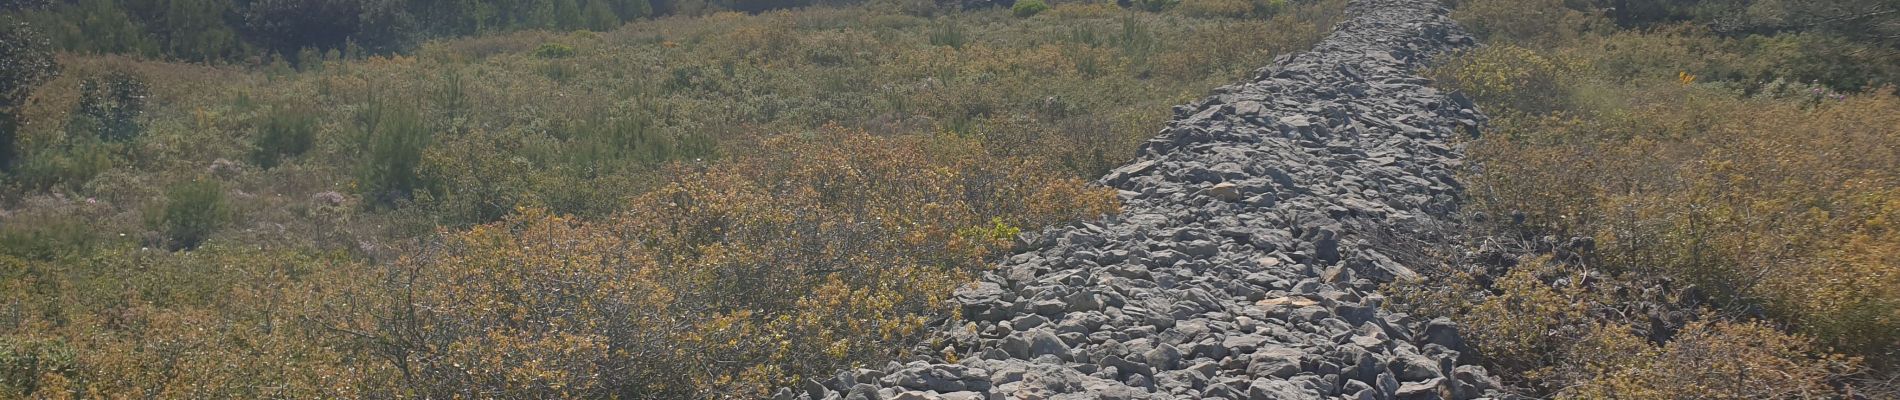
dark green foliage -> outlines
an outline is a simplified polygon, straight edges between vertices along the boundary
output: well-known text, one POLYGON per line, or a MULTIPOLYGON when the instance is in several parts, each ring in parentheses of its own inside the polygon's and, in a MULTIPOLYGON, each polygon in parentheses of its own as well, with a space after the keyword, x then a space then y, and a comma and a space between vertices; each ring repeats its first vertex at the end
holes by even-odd
POLYGON ((18 151, 16 142, 17 132, 19 128, 18 118, 10 112, 0 112, 0 171, 11 171, 14 160, 18 151))
POLYGON ((142 135, 144 128, 139 119, 144 113, 146 99, 149 95, 149 85, 142 79, 126 73, 112 73, 102 77, 88 79, 81 83, 81 98, 74 110, 68 128, 69 132, 75 134, 90 133, 105 141, 128 141, 142 135))
POLYGON ((1180 0, 1130 0, 1130 6, 1141 10, 1157 12, 1171 8, 1180 3, 1180 0))
POLYGON ((68 257, 86 254, 104 239, 97 227, 85 220, 88 215, 65 209, 11 216, 8 223, 0 226, 0 257, 16 257, 30 260, 53 261, 68 257))
POLYGON ((62 184, 70 188, 82 186, 99 174, 112 168, 115 163, 115 155, 123 148, 123 144, 105 142, 94 136, 79 136, 70 139, 65 145, 43 149, 20 157, 14 176, 24 187, 36 190, 46 190, 62 184))
MULTIPOLYGON (((1728 52, 1755 53, 1773 56, 1735 59, 1707 58, 1711 66, 1694 71, 1706 81, 1734 81, 1756 86, 1776 81, 1817 82, 1837 91, 1858 92, 1900 82, 1900 70, 1892 60, 1900 55, 1900 3, 1893 0, 1836 0, 1817 2, 1733 0, 1548 0, 1530 1, 1462 0, 1461 11, 1475 21, 1465 26, 1482 38, 1539 48, 1590 33, 1610 33, 1620 27, 1632 31, 1655 30, 1706 42, 1728 52), (1539 11, 1525 15, 1521 10, 1534 9, 1539 11)), ((1660 64, 1661 60, 1637 59, 1660 64)), ((1749 92, 1763 88, 1745 87, 1749 92)))
POLYGON ((224 189, 218 182, 206 179, 199 179, 174 185, 166 191, 164 206, 157 216, 156 227, 161 230, 167 240, 166 247, 172 250, 195 249, 231 217, 224 195, 224 189))
POLYGON ((1573 8, 1602 13, 1624 27, 1637 27, 1680 22, 1705 23, 1718 32, 1733 35, 1767 35, 1803 31, 1821 31, 1862 42, 1877 43, 1892 48, 1900 45, 1900 4, 1890 0, 1835 0, 1814 2, 1741 0, 1601 0, 1566 2, 1573 8))
POLYGON ((605 31, 610 30, 619 26, 621 21, 617 14, 605 0, 588 0, 581 18, 585 21, 584 25, 587 29, 595 31, 605 31))
POLYGON ((245 53, 245 44, 241 42, 237 31, 227 24, 227 19, 234 14, 233 4, 226 0, 157 0, 132 3, 132 9, 147 25, 147 30, 158 40, 158 46, 163 54, 188 60, 208 61, 225 59, 245 53))
POLYGON ((759 12, 777 9, 783 9, 807 6, 813 3, 809 0, 727 0, 725 1, 714 1, 713 3, 738 11, 749 12, 759 12))
POLYGON ((195 61, 223 60, 246 54, 250 48, 239 35, 235 6, 231 0, 79 0, 67 2, 43 11, 24 13, 24 17, 48 32, 57 45, 66 50, 93 53, 111 53, 162 56, 195 61))
POLYGON ((308 109, 300 107, 273 108, 257 131, 257 135, 254 140, 255 149, 252 155, 253 161, 259 166, 267 169, 275 167, 283 158, 297 156, 309 150, 313 145, 317 121, 316 113, 308 109))
POLYGON ((305 47, 328 49, 342 48, 352 43, 374 52, 389 52, 406 48, 414 42, 415 22, 413 16, 395 2, 379 0, 256 0, 243 11, 243 27, 251 35, 251 39, 278 54, 290 55, 305 47))
POLYGON ((108 53, 146 55, 156 55, 158 47, 150 35, 142 31, 142 25, 114 0, 82 0, 23 15, 45 31, 60 48, 71 51, 89 53, 108 53))
POLYGON ((631 20, 649 17, 656 14, 652 4, 647 0, 613 0, 611 1, 618 15, 624 20, 631 20))
POLYGON ((968 35, 961 26, 953 21, 946 20, 936 23, 936 27, 932 29, 929 33, 928 39, 930 44, 938 46, 949 46, 955 48, 960 48, 969 41, 968 35))
MULTIPOLYGON (((58 70, 46 40, 26 24, 4 17, 0 17, 0 170, 9 170, 16 158, 15 143, 20 122, 17 114, 33 87, 57 74, 58 70)), ((24 7, 19 0, 7 0, 6 8, 24 7)))
POLYGON ((443 120, 449 122, 448 130, 458 129, 459 123, 463 118, 467 117, 467 113, 473 106, 468 91, 468 85, 461 70, 453 69, 443 73, 438 81, 435 89, 430 91, 430 101, 442 112, 443 120))
POLYGON ((422 159, 423 151, 429 144, 431 134, 419 110, 412 106, 392 105, 375 101, 363 114, 367 136, 367 158, 363 160, 358 173, 358 187, 366 199, 372 200, 379 204, 393 206, 398 202, 412 198, 414 191, 422 186, 422 180, 416 170, 422 159))
POLYGON ((572 47, 567 45, 556 43, 544 43, 535 50, 533 54, 537 57, 547 59, 565 58, 574 56, 577 51, 572 47))
POLYGON ((0 0, 0 12, 4 12, 27 9, 43 7, 49 3, 49 0, 0 0))
POLYGON ((1012 13, 1018 17, 1030 17, 1040 13, 1046 11, 1050 8, 1047 4, 1040 0, 1018 0, 1012 7, 1012 13))
POLYGON ((675 160, 700 158, 713 155, 714 142, 702 135, 674 135, 663 131, 655 119, 653 110, 638 107, 630 110, 602 114, 573 126, 563 154, 568 155, 570 164, 578 168, 596 168, 614 163, 627 163, 652 165, 675 160))
MULTIPOLYGON (((79 0, 59 3, 47 10, 27 12, 23 16, 49 32, 55 44, 70 51, 158 56, 195 61, 237 60, 250 56, 271 56, 305 58, 304 48, 321 52, 357 46, 370 53, 387 53, 407 50, 423 40, 436 37, 480 34, 523 29, 576 30, 610 30, 624 22, 654 16, 654 5, 645 0, 121 0, 79 0)), ((733 4, 760 10, 789 6, 774 0, 755 5, 733 4)))

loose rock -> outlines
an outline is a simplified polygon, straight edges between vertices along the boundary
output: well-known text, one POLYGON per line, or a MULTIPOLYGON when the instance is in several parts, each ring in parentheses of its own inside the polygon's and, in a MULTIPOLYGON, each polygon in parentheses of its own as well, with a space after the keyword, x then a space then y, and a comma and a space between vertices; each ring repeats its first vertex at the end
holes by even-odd
POLYGON ((874 372, 858 371, 778 392, 778 398, 1285 399, 1462 399, 1505 396, 1502 385, 1481 367, 1457 364, 1457 355, 1468 352, 1456 325, 1447 320, 1420 321, 1387 311, 1379 283, 1414 279, 1425 266, 1438 265, 1417 249, 1458 243, 1456 170, 1462 150, 1456 140, 1485 121, 1464 98, 1435 90, 1415 74, 1433 55, 1475 44, 1448 17, 1439 0, 1351 0, 1345 21, 1310 52, 1280 57, 1245 82, 1216 89, 1204 99, 1176 107, 1175 116, 1158 135, 1143 144, 1135 160, 1106 174, 1099 182, 1121 193, 1122 214, 1020 235, 1014 256, 951 296, 962 317, 943 320, 910 354, 922 355, 874 372), (956 364, 933 355, 964 354, 956 364))

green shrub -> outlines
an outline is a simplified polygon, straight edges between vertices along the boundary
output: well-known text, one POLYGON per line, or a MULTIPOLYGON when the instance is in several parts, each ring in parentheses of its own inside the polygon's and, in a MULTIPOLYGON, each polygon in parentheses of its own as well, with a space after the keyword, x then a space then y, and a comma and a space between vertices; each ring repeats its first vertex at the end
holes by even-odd
POLYGON ((1182 0, 1133 0, 1129 3, 1134 8, 1145 11, 1156 12, 1167 10, 1172 8, 1181 3, 1182 0))
POLYGON ((1048 5, 1041 0, 1019 0, 1011 8, 1012 12, 1015 16, 1025 18, 1033 16, 1050 9, 1048 5))
POLYGON ((377 319, 396 322, 376 331, 377 350, 393 362, 417 366, 402 384, 425 398, 480 393, 512 397, 610 397, 618 393, 641 393, 655 398, 761 397, 771 388, 895 354, 891 344, 920 336, 929 316, 942 313, 945 298, 1020 232, 1006 220, 1035 226, 1096 217, 1117 209, 1112 191, 985 153, 976 140, 914 136, 883 138, 857 132, 826 131, 814 137, 787 135, 765 139, 753 150, 703 171, 671 170, 677 178, 626 202, 624 211, 598 220, 563 217, 538 209, 521 210, 504 220, 445 235, 441 252, 406 259, 391 293, 389 310, 425 309, 439 312, 381 314, 377 319), (596 379, 602 371, 613 371, 620 379, 596 379), (783 339, 761 347, 760 336, 783 339))
POLYGON ((577 168, 586 168, 628 163, 650 165, 673 160, 697 158, 712 155, 712 143, 703 135, 670 135, 655 119, 651 110, 637 108, 632 110, 612 112, 601 112, 590 118, 571 125, 563 154, 570 158, 566 161, 577 168))
POLYGON ((149 95, 149 85, 141 78, 125 73, 112 73, 102 77, 86 79, 80 86, 81 97, 72 114, 68 129, 75 134, 90 134, 107 141, 128 141, 143 134, 144 126, 139 119, 143 116, 146 99, 149 95))
POLYGON ((1535 46, 1551 46, 1577 39, 1592 26, 1600 23, 1600 18, 1566 6, 1571 1, 1559 0, 1463 0, 1453 15, 1460 23, 1481 40, 1492 43, 1516 43, 1535 46))
POLYGON ((66 207, 49 210, 27 210, 32 212, 28 214, 10 216, 4 224, 0 224, 0 255, 40 261, 51 261, 86 254, 104 240, 104 235, 100 226, 88 220, 92 216, 72 207, 66 207))
POLYGON ((89 136, 73 137, 71 143, 58 146, 44 147, 35 152, 27 154, 15 168, 14 178, 25 187, 36 190, 46 190, 62 185, 70 189, 81 187, 99 174, 111 169, 118 163, 116 154, 122 151, 124 144, 105 142, 98 138, 89 136))
POLYGON ((254 137, 252 159, 259 167, 267 169, 275 167, 283 158, 301 155, 313 146, 317 122, 317 113, 305 108, 292 106, 290 107, 273 107, 265 117, 265 121, 254 137))
POLYGON ((1268 18, 1278 13, 1287 6, 1286 0, 1183 0, 1173 9, 1182 14, 1196 17, 1255 18, 1268 18))
POLYGON ((1487 110, 1499 112, 1519 112, 1544 113, 1566 109, 1573 99, 1559 94, 1566 93, 1566 84, 1573 79, 1573 71, 1579 68, 1564 64, 1564 60, 1554 58, 1530 49, 1506 44, 1500 44, 1472 50, 1443 62, 1427 73, 1446 87, 1455 88, 1475 101, 1488 106, 1487 110))
POLYGON ((964 28, 956 21, 948 19, 944 19, 936 22, 928 35, 928 40, 931 45, 938 46, 948 46, 954 48, 962 48, 969 40, 968 36, 964 28))
POLYGON ((75 375, 79 373, 77 363, 78 355, 76 349, 57 340, 44 340, 13 336, 0 336, 0 397, 15 398, 30 398, 43 384, 42 380, 50 377, 75 375))
POLYGON ((565 84, 572 82, 584 72, 574 64, 562 62, 549 62, 535 68, 541 75, 556 83, 565 84))
POLYGON ((186 250, 198 247, 231 217, 222 185, 215 181, 203 178, 171 186, 166 192, 163 204, 157 215, 155 227, 160 229, 166 240, 166 247, 172 250, 186 250))
POLYGON ((1859 370, 1858 359, 1828 354, 1809 337, 1781 332, 1764 322, 1712 320, 1717 314, 1687 312, 1694 320, 1680 323, 1665 343, 1652 343, 1659 327, 1673 322, 1645 320, 1625 313, 1630 304, 1668 303, 1671 295, 1616 277, 1577 274, 1574 267, 1545 258, 1523 260, 1502 277, 1478 279, 1476 274, 1458 273, 1432 281, 1403 282, 1392 286, 1395 301, 1386 303, 1418 315, 1454 317, 1461 325, 1475 357, 1506 379, 1557 399, 1672 398, 1673 393, 1699 393, 1711 398, 1833 398, 1842 390, 1833 385, 1859 370))
MULTIPOLYGON (((1630 373, 1592 375, 1615 379, 1596 382, 1550 375, 1529 377, 1549 387, 1570 387, 1584 398, 1664 396, 1630 390, 1646 386, 1665 393, 1709 393, 1709 397, 1788 398, 1815 394, 1817 370, 1805 358, 1832 360, 1838 354, 1864 358, 1876 377, 1900 368, 1900 259, 1900 199, 1900 157, 1883 149, 1900 146, 1900 101, 1888 88, 1856 95, 1829 89, 1878 81, 1892 69, 1881 52, 1851 51, 1857 44, 1816 31, 1792 31, 1738 38, 1710 27, 1722 22, 1706 19, 1612 31, 1566 23, 1561 1, 1471 1, 1454 16, 1495 43, 1445 61, 1434 73, 1444 87, 1464 92, 1493 117, 1490 130, 1467 147, 1474 169, 1466 176, 1473 210, 1500 217, 1499 231, 1525 235, 1592 238, 1589 267, 1598 273, 1667 280, 1689 288, 1682 297, 1722 308, 1716 316, 1749 315, 1769 319, 1759 323, 1724 317, 1651 350, 1664 360, 1614 366, 1630 373), (1708 358, 1757 361, 1718 386, 1699 375, 1667 376, 1708 358), (1778 376, 1795 385, 1767 388, 1758 374, 1778 376), (1739 338, 1708 341, 1708 331, 1739 338), (1807 393, 1777 393, 1784 388, 1807 393)), ((1518 359, 1554 365, 1591 364, 1588 354, 1531 350, 1518 359)), ((1465 319, 1479 322, 1502 314, 1487 309, 1465 319)), ((1555 312, 1507 317, 1561 319, 1555 312)), ((1643 303, 1607 302, 1604 307, 1628 309, 1643 303)), ((1607 322, 1646 325, 1626 318, 1607 322)))
POLYGON ((577 54, 577 50, 570 46, 558 43, 544 43, 534 50, 533 55, 538 58, 551 59, 566 58, 571 57, 577 54))
MULTIPOLYGON (((462 123, 473 106, 469 91, 470 87, 461 69, 451 69, 443 73, 436 83, 435 88, 429 92, 431 102, 444 114, 445 119, 454 124, 462 123)), ((458 124, 451 127, 460 127, 458 124)))
POLYGON ((418 109, 413 106, 390 105, 376 100, 365 111, 367 151, 358 171, 358 188, 365 198, 375 203, 388 206, 412 198, 414 192, 423 185, 417 171, 422 159, 424 149, 429 145, 431 133, 418 109))

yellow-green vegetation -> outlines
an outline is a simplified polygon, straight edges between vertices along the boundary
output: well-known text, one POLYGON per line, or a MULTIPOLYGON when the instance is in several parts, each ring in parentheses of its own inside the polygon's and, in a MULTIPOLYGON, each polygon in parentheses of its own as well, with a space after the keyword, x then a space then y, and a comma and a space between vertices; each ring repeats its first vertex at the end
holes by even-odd
POLYGON ((334 51, 258 67, 175 63, 123 56, 60 54, 61 73, 20 106, 19 160, 5 176, 0 221, 0 398, 137 397, 175 398, 544 397, 747 397, 803 377, 899 357, 930 317, 954 312, 941 301, 1025 231, 1116 211, 1114 194, 1087 181, 1124 160, 1168 118, 1169 107, 1246 76, 1276 55, 1309 47, 1336 21, 1343 0, 1296 3, 1246 20, 1136 11, 1103 4, 1062 3, 1029 19, 999 8, 921 17, 881 5, 665 18, 600 32, 523 32, 425 43, 410 54, 353 59, 334 51))
POLYGON ((1048 10, 1049 6, 1041 0, 1018 0, 1011 8, 1012 12, 1015 16, 1027 18, 1048 10))
POLYGON ((1442 84, 1470 96, 1494 118, 1492 129, 1469 144, 1471 205, 1510 232, 1594 239, 1579 259, 1561 263, 1530 262, 1507 276, 1452 278, 1493 295, 1470 298, 1418 294, 1435 312, 1460 316, 1472 329, 1475 345, 1496 366, 1518 373, 1539 390, 1574 398, 1674 398, 1685 392, 1715 398, 1792 398, 1854 393, 1856 376, 1887 376, 1900 357, 1900 229, 1893 225, 1900 202, 1900 101, 1893 91, 1900 55, 1887 44, 1821 28, 1754 35, 1723 27, 1729 20, 1685 18, 1678 22, 1639 23, 1645 16, 1566 5, 1564 1, 1466 0, 1456 16, 1491 45, 1450 59, 1433 72, 1442 84), (1654 332, 1651 319, 1631 304, 1679 301, 1705 306, 1704 314, 1663 343, 1645 341, 1632 331, 1654 332), (1676 290, 1666 295, 1636 292, 1669 281, 1676 290))
POLYGON ((377 318, 351 328, 384 345, 376 353, 397 361, 405 376, 420 376, 413 389, 426 397, 605 397, 610 396, 711 397, 723 393, 763 393, 783 377, 826 373, 859 362, 890 356, 890 345, 920 335, 928 316, 940 313, 944 299, 1013 239, 971 234, 964 227, 983 225, 985 215, 1006 215, 1033 226, 1115 212, 1114 196, 1079 179, 1053 177, 1033 166, 986 157, 974 141, 954 138, 881 138, 854 132, 827 132, 811 138, 779 137, 761 143, 771 148, 701 172, 674 171, 672 181, 634 199, 625 211, 593 223, 532 210, 446 237, 440 247, 398 262, 387 281, 401 282, 400 294, 377 318), (391 320, 400 330, 374 324, 391 320))
POLYGON ((1502 276, 1488 278, 1465 272, 1439 278, 1433 285, 1398 285, 1395 298, 1417 313, 1451 316, 1464 325, 1464 337, 1489 368, 1528 388, 1558 398, 1594 399, 1607 398, 1656 399, 1680 398, 1681 393, 1696 393, 1705 398, 1830 398, 1855 391, 1834 385, 1864 372, 1860 359, 1834 353, 1808 336, 1787 334, 1768 321, 1730 320, 1708 312, 1680 327, 1670 327, 1665 341, 1656 342, 1655 331, 1669 323, 1667 315, 1646 314, 1652 311, 1670 312, 1654 305, 1681 303, 1680 294, 1647 292, 1640 282, 1592 273, 1580 267, 1539 258, 1526 261, 1502 276))

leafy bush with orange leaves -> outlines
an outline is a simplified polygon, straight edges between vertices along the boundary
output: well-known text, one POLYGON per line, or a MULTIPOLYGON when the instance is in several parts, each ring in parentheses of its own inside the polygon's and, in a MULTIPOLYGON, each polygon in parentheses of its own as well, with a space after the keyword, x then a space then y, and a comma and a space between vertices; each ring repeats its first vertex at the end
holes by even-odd
POLYGON ((1672 323, 1658 320, 1656 303, 1679 303, 1674 294, 1645 290, 1645 284, 1545 258, 1528 259, 1499 278, 1459 272, 1430 284, 1420 281, 1395 284, 1396 303, 1412 312, 1455 317, 1464 327, 1463 333, 1478 357, 1510 382, 1554 398, 1571 399, 1629 398, 1642 399, 1674 398, 1683 393, 1696 393, 1698 398, 1829 398, 1846 394, 1835 383, 1860 371, 1860 359, 1829 353, 1809 336, 1788 334, 1763 321, 1729 321, 1706 312, 1681 326, 1664 328, 1667 341, 1655 342, 1657 327, 1672 323))
POLYGON ((326 308, 347 306, 354 300, 348 289, 364 286, 355 273, 362 267, 336 255, 274 250, 236 249, 210 245, 185 254, 107 246, 80 260, 43 261, 0 256, 0 304, 6 305, 0 316, 0 397, 50 399, 143 396, 158 398, 351 398, 364 396, 366 388, 378 388, 375 393, 402 393, 386 380, 391 369, 365 361, 352 344, 304 319, 326 308))
POLYGON ((1811 109, 1783 100, 1737 98, 1731 94, 1674 86, 1631 98, 1629 108, 1593 118, 1556 116, 1502 121, 1499 134, 1474 144, 1472 154, 1483 161, 1484 172, 1473 179, 1479 207, 1498 214, 1523 213, 1531 225, 1596 238, 1606 267, 1619 271, 1666 275, 1692 283, 1719 303, 1735 307, 1756 304, 1841 350, 1886 358, 1900 341, 1900 263, 1893 262, 1900 240, 1890 223, 1900 194, 1892 188, 1900 179, 1900 157, 1890 150, 1900 146, 1900 100, 1887 93, 1853 97, 1811 109))
MULTIPOLYGON (((1806 76, 1811 58, 1768 44, 1807 39, 1804 34, 1743 38, 1722 37, 1695 25, 1646 30, 1608 30, 1598 26, 1550 37, 1505 28, 1489 34, 1494 45, 1452 58, 1432 72, 1446 85, 1469 94, 1495 118, 1489 133, 1469 143, 1471 203, 1507 233, 1593 238, 1594 248, 1575 263, 1590 279, 1633 282, 1674 281, 1679 294, 1712 309, 1705 317, 1649 349, 1602 337, 1648 323, 1640 318, 1570 308, 1581 301, 1556 279, 1511 280, 1475 287, 1505 294, 1484 301, 1508 304, 1520 298, 1549 298, 1548 307, 1441 307, 1480 327, 1476 345, 1547 391, 1585 398, 1666 396, 1670 393, 1708 393, 1716 397, 1776 398, 1813 396, 1869 383, 1846 383, 1845 376, 1893 374, 1900 352, 1900 237, 1892 226, 1900 185, 1900 100, 1891 87, 1844 94, 1831 89, 1879 78, 1881 68, 1842 64, 1838 82, 1769 83, 1757 79, 1806 76), (1591 335, 1567 334, 1557 348, 1582 343, 1640 350, 1628 359, 1605 359, 1595 353, 1552 351, 1553 342, 1526 333, 1556 327, 1586 333, 1580 320, 1604 326, 1591 335), (1728 378, 1681 373, 1704 368, 1743 368, 1719 373, 1728 378), (1863 358, 1869 370, 1856 370, 1852 361, 1833 354, 1863 358), (1541 369, 1567 373, 1527 373, 1541 369)), ((1472 0, 1459 16, 1478 28, 1519 23, 1510 11, 1539 12, 1534 5, 1472 0)), ((1611 308, 1628 306, 1628 299, 1601 297, 1592 301, 1611 308)), ((1626 283, 1625 291, 1640 291, 1652 286, 1626 283)))
POLYGON ((1852 360, 1834 356, 1815 356, 1821 349, 1807 338, 1787 335, 1770 325, 1758 322, 1699 321, 1686 326, 1670 341, 1660 346, 1654 346, 1637 338, 1605 327, 1592 331, 1581 340, 1574 352, 1594 355, 1603 361, 1584 363, 1595 379, 1565 390, 1565 396, 1579 398, 1670 398, 1693 392, 1703 398, 1825 398, 1837 396, 1839 392, 1829 383, 1852 369, 1852 360))
POLYGON ((816 137, 780 136, 765 141, 766 149, 702 171, 678 171, 675 179, 633 200, 629 208, 603 221, 589 222, 529 208, 500 222, 449 235, 443 243, 392 268, 388 323, 364 329, 403 373, 405 384, 426 397, 702 397, 715 395, 763 394, 767 388, 851 365, 896 356, 891 349, 921 334, 928 316, 947 314, 944 299, 1013 239, 981 233, 996 226, 1036 226, 1094 217, 1116 211, 1113 192, 1021 161, 989 156, 975 141, 944 137, 880 137, 830 128, 816 137))

